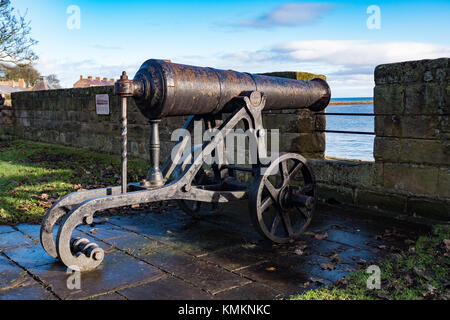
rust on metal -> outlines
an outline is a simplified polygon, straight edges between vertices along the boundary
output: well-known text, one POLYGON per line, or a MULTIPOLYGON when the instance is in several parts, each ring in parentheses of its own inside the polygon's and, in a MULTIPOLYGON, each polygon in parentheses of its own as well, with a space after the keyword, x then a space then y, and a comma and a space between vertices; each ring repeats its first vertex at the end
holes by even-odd
POLYGON ((158 119, 169 116, 195 115, 211 114, 223 112, 233 112, 230 101, 246 92, 259 92, 264 94, 267 99, 265 110, 295 109, 308 108, 314 111, 321 111, 330 103, 331 93, 328 84, 323 79, 315 79, 311 81, 304 81, 238 72, 230 70, 221 70, 204 67, 199 67, 177 64, 162 60, 148 60, 140 68, 133 81, 134 86, 139 89, 133 92, 137 105, 143 114, 150 119, 158 119))

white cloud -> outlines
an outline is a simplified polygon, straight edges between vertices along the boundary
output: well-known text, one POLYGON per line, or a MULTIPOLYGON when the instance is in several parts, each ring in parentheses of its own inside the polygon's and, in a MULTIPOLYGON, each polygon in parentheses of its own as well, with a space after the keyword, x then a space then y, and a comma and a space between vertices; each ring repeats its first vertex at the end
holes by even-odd
POLYGON ((124 65, 107 65, 93 59, 87 59, 75 61, 64 59, 57 60, 41 57, 36 65, 37 70, 43 75, 56 74, 60 80, 63 87, 67 88, 71 88, 75 82, 79 80, 80 75, 86 76, 114 78, 117 79, 125 69, 131 77, 135 74, 140 64, 122 66, 124 65))
POLYGON ((450 56, 450 46, 439 45, 430 43, 412 42, 377 42, 354 40, 316 40, 314 41, 294 41, 278 45, 268 49, 251 52, 239 52, 231 53, 221 56, 232 64, 240 66, 252 72, 273 71, 277 70, 305 71, 315 73, 321 73, 327 75, 335 97, 363 96, 372 96, 374 84, 373 76, 375 67, 380 64, 423 59, 431 59, 450 56))
POLYGON ((255 19, 250 19, 242 20, 239 24, 240 27, 267 28, 285 26, 296 26, 314 23, 331 10, 333 6, 327 3, 285 3, 272 11, 255 19))
POLYGON ((351 40, 317 40, 313 41, 295 41, 280 45, 272 50, 296 60, 307 61, 321 61, 332 64, 347 65, 373 65, 392 62, 430 58, 436 58, 450 55, 450 47, 428 43, 412 42, 387 42, 379 43, 367 41, 351 40))
MULTIPOLYGON (((172 57, 174 62, 203 66, 209 66, 221 69, 232 69, 245 72, 302 71, 325 74, 328 78, 334 97, 369 96, 373 94, 374 83, 373 78, 374 69, 378 64, 424 59, 430 59, 450 56, 450 46, 439 45, 430 43, 412 42, 377 42, 354 40, 319 40, 315 41, 295 41, 284 43, 260 50, 223 53, 213 54, 208 56, 198 55, 172 57)), ((117 78, 124 69, 132 77, 143 61, 136 60, 137 64, 120 65, 120 60, 116 66, 114 62, 109 64, 96 58, 76 61, 70 60, 53 60, 41 58, 37 65, 37 69, 44 75, 56 73, 64 87, 72 87, 73 83, 77 81, 80 75, 88 76, 88 75, 112 78, 117 78)))

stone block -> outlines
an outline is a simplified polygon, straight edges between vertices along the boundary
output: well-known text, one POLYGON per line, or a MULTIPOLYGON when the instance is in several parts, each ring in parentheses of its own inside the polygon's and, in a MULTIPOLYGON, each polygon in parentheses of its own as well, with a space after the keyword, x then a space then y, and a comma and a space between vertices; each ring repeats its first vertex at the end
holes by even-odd
POLYGON ((439 169, 438 180, 437 195, 442 198, 449 199, 450 197, 450 169, 448 168, 441 168, 439 169))
POLYGON ((381 84, 404 83, 432 82, 441 81, 447 77, 449 66, 449 58, 439 58, 441 59, 411 61, 380 65, 375 70, 375 81, 377 85, 381 84))
POLYGON ((405 87, 398 85, 377 85, 374 90, 374 114, 402 114, 404 110, 404 105, 405 87))
MULTIPOLYGON (((306 110, 299 110, 298 112, 297 127, 295 132, 312 134, 314 129, 315 129, 315 121, 314 116, 310 110, 304 109, 306 110)), ((280 132, 285 132, 283 129, 279 129, 282 131, 280 132)), ((294 115, 290 117, 294 118, 294 115)))
POLYGON ((418 138, 423 139, 432 138, 436 138, 439 136, 440 128, 441 116, 426 116, 421 115, 417 116, 408 116, 402 117, 401 122, 402 122, 401 129, 401 136, 405 138, 418 138))
POLYGON ((384 163, 384 187, 391 189, 405 191, 413 194, 430 195, 435 195, 437 191, 438 169, 439 168, 405 164, 398 164, 384 163))
POLYGON ((376 137, 374 144, 374 157, 377 162, 399 162, 399 156, 401 144, 401 140, 396 138, 376 137))
POLYGON ((405 113, 409 115, 414 114, 422 114, 427 115, 442 114, 448 111, 448 98, 443 85, 436 83, 428 83, 424 84, 420 83, 421 84, 411 84, 405 88, 405 113))
POLYGON ((337 161, 311 160, 309 162, 314 171, 316 177, 316 181, 328 184, 355 187, 369 187, 374 184, 375 164, 371 162, 337 161))
MULTIPOLYGON (((265 128, 269 130, 272 129, 278 129, 282 133, 299 133, 299 125, 300 123, 304 124, 301 118, 295 115, 290 114, 284 115, 279 115, 267 114, 263 116, 263 124, 265 128)), ((309 124, 309 125, 311 129, 311 124, 309 124)), ((312 130, 308 131, 312 133, 312 130)))
POLYGON ((360 189, 355 191, 355 201, 357 205, 382 210, 403 213, 406 207, 406 196, 393 194, 389 194, 384 192, 379 192, 360 189))
MULTIPOLYGON (((296 140, 297 148, 295 148, 295 145, 292 145, 292 149, 288 152, 307 153, 324 153, 326 145, 326 137, 325 133, 315 133, 311 134, 299 134, 296 140)), ((284 135, 282 135, 280 145, 284 139, 284 135)), ((282 152, 285 150, 280 148, 282 152)))
POLYGON ((449 143, 445 141, 437 140, 413 139, 402 139, 401 146, 399 156, 399 162, 405 162, 421 164, 442 164, 440 165, 450 164, 450 152, 449 143))
POLYGON ((393 115, 389 116, 375 116, 375 132, 378 137, 402 137, 402 123, 401 119, 399 115, 393 115))
POLYGON ((317 185, 318 195, 319 199, 322 199, 329 203, 352 204, 353 202, 353 189, 351 188, 340 186, 334 186, 326 184, 318 183, 317 185))
POLYGON ((407 210, 409 215, 417 215, 432 219, 440 220, 448 222, 450 218, 450 201, 435 200, 423 198, 417 198, 413 197, 413 198, 408 199, 407 210))

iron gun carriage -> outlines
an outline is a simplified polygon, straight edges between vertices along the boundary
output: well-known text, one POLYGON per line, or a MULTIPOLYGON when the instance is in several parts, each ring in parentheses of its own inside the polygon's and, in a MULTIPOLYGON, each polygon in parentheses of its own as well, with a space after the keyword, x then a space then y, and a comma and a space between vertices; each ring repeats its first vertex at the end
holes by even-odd
POLYGON ((76 227, 83 224, 92 225, 96 212, 108 209, 167 200, 177 200, 182 210, 196 219, 206 212, 200 210, 201 203, 219 204, 239 200, 248 200, 250 216, 255 229, 263 236, 277 243, 286 243, 299 237, 310 223, 315 209, 317 196, 314 175, 305 158, 297 154, 291 153, 267 155, 267 131, 263 128, 262 111, 307 108, 314 111, 324 110, 330 102, 331 91, 325 80, 303 81, 176 64, 163 60, 148 60, 141 67, 133 80, 128 79, 125 71, 115 85, 115 94, 121 97, 122 107, 122 186, 78 192, 63 197, 51 207, 44 218, 41 228, 41 244, 48 254, 60 260, 68 267, 75 266, 84 272, 96 268, 104 260, 104 252, 98 245, 87 240, 71 237, 76 227), (137 183, 127 184, 127 100, 134 99, 141 112, 149 121, 151 127, 150 142, 150 170, 146 179, 137 183), (203 121, 205 131, 214 132, 210 140, 191 148, 189 135, 180 136, 168 161, 160 168, 160 152, 159 123, 164 117, 190 116, 184 127, 185 131, 192 131, 196 122, 203 121), (238 166, 230 163, 227 148, 225 141, 230 132, 242 123, 255 147, 253 161, 248 166, 238 166), (248 178, 244 182, 238 179, 238 171, 247 174, 248 178), (57 223, 61 224, 55 236, 54 231, 57 223), (209 163, 204 162, 209 157, 215 160, 209 163))

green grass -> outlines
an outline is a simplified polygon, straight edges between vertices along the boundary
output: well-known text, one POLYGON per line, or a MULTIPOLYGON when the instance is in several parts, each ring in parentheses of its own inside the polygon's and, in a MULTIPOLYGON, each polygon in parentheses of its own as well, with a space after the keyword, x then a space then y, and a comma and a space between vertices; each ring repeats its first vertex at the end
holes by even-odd
MULTIPOLYGON (((69 193, 83 189, 90 189, 116 185, 120 185, 120 157, 96 153, 86 150, 17 140, 12 142, 0 142, 0 224, 35 223, 40 223, 44 214, 54 201, 69 193)), ((128 172, 130 181, 139 181, 146 177, 148 164, 145 160, 137 159, 130 159, 128 172)))
POLYGON ((308 291, 303 294, 291 297, 292 300, 377 300, 382 299, 401 300, 424 299, 450 299, 449 289, 450 285, 450 226, 435 226, 432 236, 420 236, 415 245, 410 247, 409 251, 398 254, 395 258, 385 259, 375 264, 381 268, 381 289, 367 289, 367 280, 370 275, 364 270, 357 271, 346 279, 341 280, 330 286, 315 290, 308 291))

